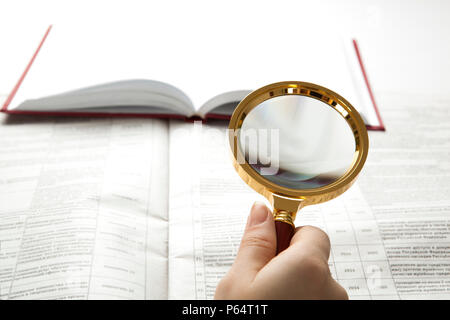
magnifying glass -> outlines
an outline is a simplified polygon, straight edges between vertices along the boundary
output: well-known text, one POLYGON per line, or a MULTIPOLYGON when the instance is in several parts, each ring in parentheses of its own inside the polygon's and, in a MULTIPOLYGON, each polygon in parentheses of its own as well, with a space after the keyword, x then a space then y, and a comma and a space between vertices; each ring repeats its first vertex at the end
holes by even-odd
POLYGON ((271 84, 254 91, 241 101, 234 111, 229 124, 229 140, 232 152, 234 166, 240 176, 249 186, 269 200, 272 206, 277 235, 277 254, 288 247, 295 229, 294 221, 298 210, 308 205, 321 203, 333 199, 347 190, 353 183, 364 165, 368 152, 368 137, 365 125, 361 117, 354 107, 340 95, 322 86, 305 82, 290 81, 271 84))

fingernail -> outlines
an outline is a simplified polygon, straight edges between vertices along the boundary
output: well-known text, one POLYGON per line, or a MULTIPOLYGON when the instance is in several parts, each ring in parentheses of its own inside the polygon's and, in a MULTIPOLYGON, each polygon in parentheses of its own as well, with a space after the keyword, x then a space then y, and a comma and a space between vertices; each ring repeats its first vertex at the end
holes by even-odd
POLYGON ((268 210, 264 203, 258 201, 253 204, 249 218, 248 225, 249 226, 255 226, 260 224, 266 221, 268 217, 268 210))

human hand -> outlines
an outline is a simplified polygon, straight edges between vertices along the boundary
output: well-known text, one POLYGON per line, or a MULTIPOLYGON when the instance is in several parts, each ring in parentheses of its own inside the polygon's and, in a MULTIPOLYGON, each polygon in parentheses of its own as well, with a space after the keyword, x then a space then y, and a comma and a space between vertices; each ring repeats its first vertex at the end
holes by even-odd
POLYGON ((328 260, 330 252, 330 242, 326 233, 315 227, 307 226, 297 228, 288 248, 276 256, 276 236, 275 225, 270 211, 264 204, 255 203, 251 210, 237 256, 230 270, 217 286, 214 299, 348 299, 347 293, 331 276, 328 264, 328 260))

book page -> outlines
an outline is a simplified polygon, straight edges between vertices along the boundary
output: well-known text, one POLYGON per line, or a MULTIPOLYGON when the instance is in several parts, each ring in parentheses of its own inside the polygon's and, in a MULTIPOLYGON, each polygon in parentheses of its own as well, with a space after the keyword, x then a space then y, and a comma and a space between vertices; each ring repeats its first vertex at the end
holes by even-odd
POLYGON ((168 188, 167 155, 167 122, 147 119, 85 119, 13 117, 1 117, 0 133, 0 299, 167 299, 167 192, 168 188))
POLYGON ((169 299, 203 299, 212 297, 217 282, 226 272, 234 259, 245 223, 247 213, 256 198, 263 202, 262 197, 251 191, 249 187, 240 181, 231 164, 231 157, 226 152, 225 143, 224 126, 202 125, 200 121, 193 124, 170 121, 170 169, 169 204, 169 299))
POLYGON ((449 262, 450 252, 450 186, 448 182, 450 174, 449 152, 450 148, 450 114, 448 106, 450 102, 449 97, 412 93, 407 100, 404 93, 391 93, 380 96, 381 103, 386 107, 380 111, 386 120, 387 133, 373 132, 370 136, 371 148, 368 161, 359 182, 363 194, 376 219, 379 232, 381 236, 398 297, 402 299, 450 299, 450 266, 449 262))
MULTIPOLYGON (((304 208, 297 214, 296 225, 314 225, 323 229, 329 235, 332 246, 329 262, 332 275, 347 291, 351 299, 450 299, 450 232, 449 228, 450 192, 448 180, 450 174, 449 153, 450 115, 446 106, 450 101, 429 97, 405 103, 403 95, 383 95, 382 103, 388 107, 382 111, 390 130, 386 132, 371 132, 369 157, 361 175, 356 183, 340 197, 325 203, 304 208)), ((184 161, 171 161, 171 172, 177 172, 170 177, 169 280, 169 298, 212 299, 216 285, 230 267, 235 257, 248 213, 253 202, 262 198, 242 182, 231 165, 224 126, 176 124, 170 127, 171 159, 179 158, 184 161), (184 134, 172 134, 183 129, 184 134)))

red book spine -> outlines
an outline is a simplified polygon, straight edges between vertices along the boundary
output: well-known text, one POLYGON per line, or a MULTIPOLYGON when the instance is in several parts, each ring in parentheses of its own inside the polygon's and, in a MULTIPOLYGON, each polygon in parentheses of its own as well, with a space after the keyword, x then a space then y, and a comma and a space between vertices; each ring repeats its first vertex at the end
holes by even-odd
POLYGON ((32 65, 39 52, 45 41, 52 27, 52 25, 50 25, 47 30, 44 36, 35 52, 18 81, 6 100, 1 110, 3 112, 7 112, 8 110, 7 109, 19 88, 32 65))
POLYGON ((369 93, 370 98, 380 124, 379 126, 375 126, 367 125, 366 126, 368 130, 381 131, 385 131, 385 127, 381 118, 381 116, 377 105, 371 88, 365 68, 363 62, 361 55, 356 39, 352 40, 357 57, 363 76, 365 83, 369 93))

